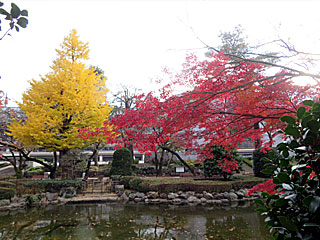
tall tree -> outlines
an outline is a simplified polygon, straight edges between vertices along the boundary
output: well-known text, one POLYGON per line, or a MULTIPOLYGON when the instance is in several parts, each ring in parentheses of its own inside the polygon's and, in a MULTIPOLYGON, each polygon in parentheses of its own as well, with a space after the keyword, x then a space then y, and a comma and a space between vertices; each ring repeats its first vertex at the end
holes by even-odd
MULTIPOLYGON (((78 137, 78 129, 83 128, 92 129, 102 127, 105 119, 110 113, 111 109, 104 95, 108 91, 105 87, 105 78, 103 82, 93 68, 87 67, 82 61, 88 59, 89 55, 88 43, 85 43, 79 40, 76 30, 72 30, 70 34, 64 39, 60 49, 57 49, 58 58, 53 62, 52 71, 47 74, 38 81, 34 80, 31 81, 31 88, 23 94, 23 102, 18 105, 25 113, 27 118, 24 122, 18 121, 14 121, 9 127, 12 135, 26 146, 31 145, 36 145, 44 147, 48 150, 60 153, 60 160, 71 149, 78 148, 82 148, 97 141, 97 136, 85 141, 78 137)), ((111 125, 104 126, 111 131, 111 125)), ((61 162, 62 167, 68 163, 61 162)))

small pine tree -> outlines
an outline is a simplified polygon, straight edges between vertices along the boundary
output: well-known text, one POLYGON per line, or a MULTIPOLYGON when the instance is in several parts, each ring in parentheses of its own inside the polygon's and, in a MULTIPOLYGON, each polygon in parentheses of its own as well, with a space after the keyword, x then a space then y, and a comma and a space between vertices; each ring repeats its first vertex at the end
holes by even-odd
POLYGON ((268 158, 268 154, 267 152, 265 153, 260 150, 262 149, 258 149, 253 152, 253 168, 254 176, 259 177, 265 178, 269 178, 272 176, 269 174, 263 174, 261 171, 268 167, 266 166, 264 165, 270 161, 264 160, 264 158, 268 158))
POLYGON ((118 149, 114 152, 113 157, 112 166, 110 171, 110 175, 116 175, 127 176, 132 175, 132 170, 131 166, 132 158, 133 158, 131 153, 129 149, 125 148, 120 148, 122 149, 118 149))

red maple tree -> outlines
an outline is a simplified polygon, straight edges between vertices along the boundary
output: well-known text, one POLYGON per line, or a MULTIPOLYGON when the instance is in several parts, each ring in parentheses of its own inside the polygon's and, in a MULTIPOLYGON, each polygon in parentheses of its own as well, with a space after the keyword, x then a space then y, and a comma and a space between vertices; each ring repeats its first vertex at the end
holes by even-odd
MULTIPOLYGON (((182 72, 171 77, 171 82, 165 86, 159 89, 159 93, 150 93, 138 97, 135 110, 126 110, 124 114, 113 117, 112 124, 117 128, 120 137, 111 139, 109 143, 116 143, 120 146, 132 145, 141 152, 156 152, 160 149, 167 151, 171 151, 167 144, 173 142, 177 145, 183 147, 188 153, 196 153, 205 158, 204 150, 207 145, 219 145, 229 148, 236 148, 239 143, 249 138, 253 143, 262 138, 263 134, 267 134, 270 139, 266 142, 259 141, 261 145, 271 146, 276 135, 280 134, 278 130, 284 127, 283 123, 278 119, 282 116, 294 114, 304 99, 319 96, 319 88, 308 85, 304 86, 296 86, 291 79, 295 73, 285 69, 269 78, 264 64, 247 61, 243 61, 236 64, 229 64, 229 58, 222 53, 218 54, 212 54, 211 58, 206 60, 200 60, 194 55, 187 56, 182 72), (178 86, 182 86, 190 89, 182 93, 175 94, 174 89, 178 86)), ((82 136, 93 134, 82 130, 82 136)), ((99 129, 95 133, 109 135, 99 129)))

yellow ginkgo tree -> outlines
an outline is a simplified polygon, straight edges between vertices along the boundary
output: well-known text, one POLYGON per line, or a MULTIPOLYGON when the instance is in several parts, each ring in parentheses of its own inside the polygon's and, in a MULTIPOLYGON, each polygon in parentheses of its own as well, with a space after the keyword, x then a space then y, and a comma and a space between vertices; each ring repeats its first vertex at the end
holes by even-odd
MULTIPOLYGON (((18 140, 26 146, 41 146, 50 151, 59 152, 60 159, 72 149, 85 147, 97 141, 100 141, 99 137, 94 137, 88 140, 84 140, 78 137, 79 129, 86 128, 92 129, 102 127, 104 121, 108 118, 111 108, 106 99, 106 94, 108 90, 105 86, 106 78, 102 78, 92 67, 88 67, 82 62, 88 59, 89 48, 87 43, 80 41, 78 36, 76 30, 72 30, 70 34, 66 37, 57 52, 58 56, 51 67, 52 71, 47 74, 39 80, 32 80, 30 83, 32 87, 23 94, 23 102, 18 105, 24 112, 26 116, 26 120, 22 121, 15 121, 10 124, 9 130, 14 138, 18 140)), ((59 164, 63 165, 62 160, 59 164)), ((108 126, 112 130, 112 126, 108 126)))

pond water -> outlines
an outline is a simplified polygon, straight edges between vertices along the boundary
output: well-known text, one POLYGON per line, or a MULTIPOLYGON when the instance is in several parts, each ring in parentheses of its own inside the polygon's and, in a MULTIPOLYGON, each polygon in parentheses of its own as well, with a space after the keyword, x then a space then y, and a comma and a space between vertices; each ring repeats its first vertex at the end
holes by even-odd
POLYGON ((20 210, 8 212, 0 212, 0 239, 14 239, 18 240, 37 239, 73 239, 77 240, 104 239, 113 239, 117 240, 126 239, 175 239, 179 240, 194 239, 213 239, 217 240, 236 239, 257 240, 272 239, 265 228, 263 219, 255 212, 254 207, 220 208, 212 208, 200 206, 181 206, 177 207, 165 205, 156 205, 158 206, 112 203, 106 203, 104 204, 86 204, 55 206, 50 206, 46 208, 34 208, 26 210, 20 210))

